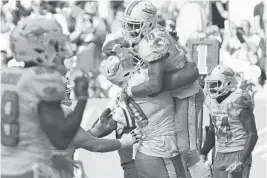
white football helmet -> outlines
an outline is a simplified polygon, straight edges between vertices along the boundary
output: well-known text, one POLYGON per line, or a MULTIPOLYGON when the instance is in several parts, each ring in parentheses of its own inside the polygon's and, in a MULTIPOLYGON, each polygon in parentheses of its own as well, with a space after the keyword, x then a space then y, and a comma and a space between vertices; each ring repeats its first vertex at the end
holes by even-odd
POLYGON ((124 12, 122 19, 122 25, 123 33, 126 38, 133 43, 137 43, 146 35, 157 26, 157 8, 148 0, 134 0, 127 6, 124 12))
POLYGON ((237 84, 237 80, 235 74, 235 73, 230 67, 222 65, 218 65, 206 76, 205 81, 205 89, 207 93, 210 97, 214 99, 226 94, 230 91, 236 88, 237 84))
POLYGON ((132 64, 128 63, 124 60, 125 61, 121 61, 117 56, 109 56, 107 60, 105 66, 105 74, 108 80, 114 84, 120 87, 124 87, 122 86, 128 83, 127 82, 135 72, 135 70, 132 64))
POLYGON ((70 44, 68 36, 64 35, 61 27, 55 20, 43 18, 38 18, 34 19, 26 18, 28 19, 21 20, 12 32, 10 37, 11 43, 11 48, 17 61, 29 62, 33 62, 38 65, 54 67, 63 66, 65 67, 63 62, 65 58, 72 57, 73 53, 70 44))

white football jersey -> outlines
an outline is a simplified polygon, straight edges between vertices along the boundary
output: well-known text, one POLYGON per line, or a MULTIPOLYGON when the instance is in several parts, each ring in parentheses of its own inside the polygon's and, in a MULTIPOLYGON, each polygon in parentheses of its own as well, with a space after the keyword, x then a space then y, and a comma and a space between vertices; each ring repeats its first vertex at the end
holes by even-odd
POLYGON ((248 93, 240 92, 242 93, 233 92, 224 100, 219 104, 216 99, 211 99, 208 95, 205 102, 208 109, 212 119, 212 122, 215 128, 216 138, 216 147, 217 151, 222 153, 229 152, 239 151, 244 149, 244 146, 247 139, 248 135, 243 126, 240 120, 239 115, 241 111, 245 108, 249 108, 254 109, 254 103, 252 97, 248 93))

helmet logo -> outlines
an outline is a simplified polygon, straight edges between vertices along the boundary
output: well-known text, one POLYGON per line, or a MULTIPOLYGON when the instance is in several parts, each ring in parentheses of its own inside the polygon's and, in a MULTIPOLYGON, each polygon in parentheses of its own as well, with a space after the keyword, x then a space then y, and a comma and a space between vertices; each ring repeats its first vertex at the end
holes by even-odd
POLYGON ((226 72, 225 70, 222 74, 226 75, 224 76, 230 76, 228 77, 234 76, 234 73, 226 70, 226 72))
POLYGON ((156 14, 157 10, 157 9, 152 6, 148 7, 144 8, 146 9, 143 9, 141 10, 147 13, 152 15, 156 14))
POLYGON ((142 11, 152 15, 155 15, 157 11, 157 7, 156 9, 152 4, 149 3, 145 5, 147 6, 143 9, 142 10, 142 11))
POLYGON ((142 1, 135 1, 131 3, 127 9, 125 13, 126 15, 130 15, 131 14, 134 7, 142 1))

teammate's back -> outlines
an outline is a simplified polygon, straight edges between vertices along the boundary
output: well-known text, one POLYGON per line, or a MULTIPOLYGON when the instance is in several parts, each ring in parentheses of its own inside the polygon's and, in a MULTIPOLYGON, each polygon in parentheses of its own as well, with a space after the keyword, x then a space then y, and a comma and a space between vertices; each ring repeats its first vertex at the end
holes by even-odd
POLYGON ((24 62, 24 67, 2 68, 1 73, 1 98, 2 96, 1 107, 2 112, 1 121, 2 167, 1 177, 25 177, 29 178, 42 176, 47 177, 54 177, 57 173, 51 169, 49 161, 52 155, 51 150, 51 144, 59 149, 66 149, 69 145, 79 129, 84 109, 87 101, 88 93, 88 79, 82 72, 76 75, 73 79, 75 84, 74 91, 78 98, 78 102, 74 112, 66 120, 60 103, 65 99, 65 86, 62 77, 67 70, 63 63, 65 59, 73 55, 73 51, 69 48, 70 44, 67 36, 63 34, 61 26, 53 19, 48 19, 41 17, 33 19, 27 18, 21 20, 13 30, 10 36, 10 41, 15 60, 20 62, 24 62))
MULTIPOLYGON (((188 59, 184 51, 179 47, 177 43, 167 30, 159 25, 158 25, 142 39, 138 45, 138 53, 141 58, 147 62, 152 62, 157 60, 161 60, 164 67, 164 72, 167 72, 183 68, 190 59, 188 59)), ((193 95, 199 92, 199 85, 197 81, 193 82, 171 92, 172 96, 180 98, 185 98, 193 95)))
POLYGON ((64 99, 65 87, 60 75, 60 74, 53 70, 49 70, 44 67, 37 67, 23 68, 13 67, 11 68, 3 68, 1 72, 1 86, 2 108, 2 150, 1 154, 2 158, 2 174, 10 174, 11 172, 15 174, 22 173, 32 168, 33 163, 47 163, 51 156, 50 141, 43 131, 39 122, 38 105, 41 100, 50 101, 55 101, 64 99))

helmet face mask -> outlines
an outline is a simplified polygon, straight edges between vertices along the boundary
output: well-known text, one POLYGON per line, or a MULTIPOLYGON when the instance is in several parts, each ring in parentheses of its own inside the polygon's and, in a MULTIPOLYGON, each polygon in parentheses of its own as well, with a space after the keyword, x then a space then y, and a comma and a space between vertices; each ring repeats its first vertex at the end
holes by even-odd
POLYGON ((126 38, 133 43, 139 43, 140 40, 152 30, 156 27, 157 21, 157 10, 156 8, 150 1, 146 0, 140 1, 136 0, 132 2, 127 6, 121 21, 123 33, 126 38))
POLYGON ((144 22, 134 22, 122 21, 123 32, 126 36, 129 39, 133 42, 138 42, 141 38, 141 31, 144 25, 144 22))
POLYGON ((205 86, 208 94, 212 99, 219 98, 217 97, 221 96, 227 93, 227 92, 225 93, 226 89, 225 91, 224 88, 222 86, 222 82, 218 80, 206 80, 205 86))
POLYGON ((234 71, 230 68, 222 65, 219 65, 215 67, 211 72, 205 79, 205 89, 208 95, 213 99, 215 99, 221 96, 223 96, 235 89, 237 82, 234 71))

